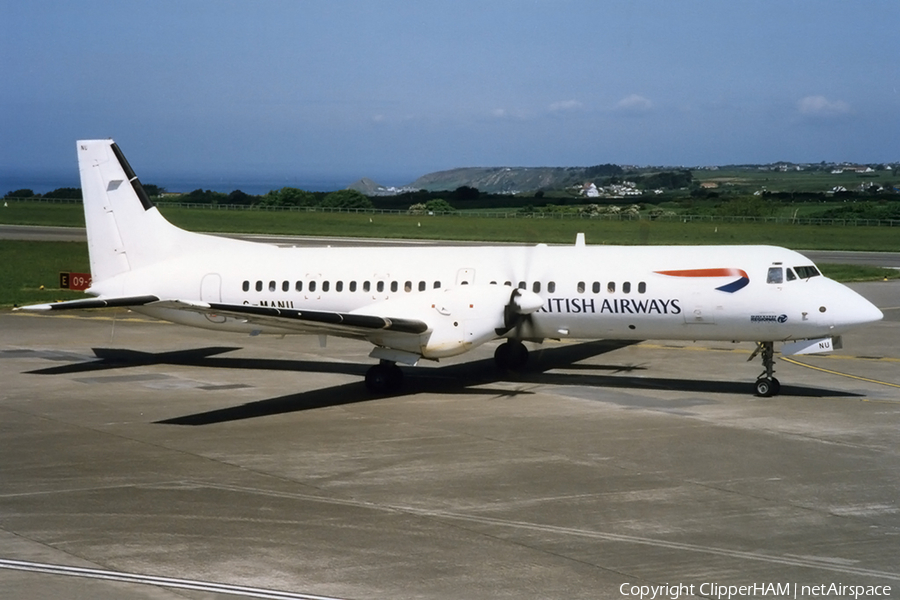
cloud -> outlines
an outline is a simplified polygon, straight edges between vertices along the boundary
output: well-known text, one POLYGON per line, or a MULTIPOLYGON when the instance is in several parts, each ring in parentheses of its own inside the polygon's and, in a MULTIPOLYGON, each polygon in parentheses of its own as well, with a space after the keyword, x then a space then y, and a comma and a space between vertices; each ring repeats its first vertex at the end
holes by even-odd
POLYGON ((515 109, 497 108, 490 111, 491 117, 502 120, 530 120, 534 118, 534 114, 526 110, 520 109, 515 109))
POLYGON ((798 101, 797 108, 800 114, 809 117, 835 117, 850 113, 852 110, 849 104, 841 100, 832 101, 822 96, 807 96, 798 101))
POLYGON ((640 114, 650 111, 653 107, 653 103, 647 98, 637 94, 631 94, 618 102, 615 108, 620 111, 635 114, 640 114))
POLYGON ((576 110, 582 108, 583 104, 576 100, 566 100, 565 101, 561 101, 553 102, 549 107, 550 112, 556 112, 576 110))

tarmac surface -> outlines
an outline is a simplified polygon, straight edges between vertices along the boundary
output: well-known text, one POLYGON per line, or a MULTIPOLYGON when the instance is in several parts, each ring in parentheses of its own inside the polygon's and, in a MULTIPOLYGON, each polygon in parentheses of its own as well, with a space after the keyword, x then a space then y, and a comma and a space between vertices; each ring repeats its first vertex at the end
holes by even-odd
POLYGON ((760 362, 747 363, 753 344, 645 342, 548 343, 533 347, 530 373, 501 375, 492 366, 493 343, 457 360, 406 369, 406 391, 394 397, 371 397, 362 384, 369 346, 332 337, 322 349, 316 337, 253 338, 181 328, 125 312, 43 316, 0 312, 0 594, 3 598, 204 599, 229 597, 395 599, 557 598, 638 598, 641 586, 684 584, 680 596, 717 597, 730 585, 790 585, 788 596, 813 597, 801 587, 828 584, 877 586, 868 597, 898 597, 900 567, 900 281, 853 285, 885 312, 885 320, 844 336, 843 351, 777 360, 782 395, 766 399, 751 395, 760 362))

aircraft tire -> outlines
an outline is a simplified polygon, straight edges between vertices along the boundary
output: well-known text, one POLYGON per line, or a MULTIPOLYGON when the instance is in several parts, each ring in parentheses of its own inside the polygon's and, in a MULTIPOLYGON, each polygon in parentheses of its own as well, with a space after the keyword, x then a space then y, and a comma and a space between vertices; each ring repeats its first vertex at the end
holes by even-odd
POLYGON ((371 367, 367 372, 365 378, 365 383, 366 387, 371 393, 378 394, 384 394, 395 391, 401 388, 403 383, 403 373, 401 369, 394 364, 389 364, 381 363, 371 367))
POLYGON ((763 377, 756 381, 755 387, 757 395, 761 397, 770 397, 777 394, 780 388, 780 384, 777 379, 763 377))
POLYGON ((519 370, 524 367, 528 360, 528 350, 522 342, 515 340, 510 340, 496 347, 494 355, 495 363, 500 369, 507 370, 519 370))

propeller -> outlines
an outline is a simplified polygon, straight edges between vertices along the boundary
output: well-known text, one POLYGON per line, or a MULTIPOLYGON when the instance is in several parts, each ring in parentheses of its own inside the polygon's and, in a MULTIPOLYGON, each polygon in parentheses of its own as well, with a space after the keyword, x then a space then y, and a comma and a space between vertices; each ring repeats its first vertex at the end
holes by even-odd
POLYGON ((502 336, 514 330, 516 339, 524 339, 526 325, 534 331, 531 315, 544 305, 544 299, 536 293, 518 285, 531 285, 540 279, 534 277, 540 273, 535 273, 535 264, 540 271, 545 262, 540 259, 547 247, 544 243, 525 249, 521 249, 515 253, 516 259, 513 264, 518 263, 513 269, 512 287, 509 299, 503 310, 503 327, 496 329, 497 335, 502 336))
POLYGON ((522 332, 523 326, 527 323, 531 326, 531 315, 538 310, 544 305, 544 300, 537 294, 533 292, 516 287, 512 289, 509 302, 504 307, 504 326, 495 330, 498 336, 504 335, 515 328, 516 334, 515 338, 522 338, 522 332))

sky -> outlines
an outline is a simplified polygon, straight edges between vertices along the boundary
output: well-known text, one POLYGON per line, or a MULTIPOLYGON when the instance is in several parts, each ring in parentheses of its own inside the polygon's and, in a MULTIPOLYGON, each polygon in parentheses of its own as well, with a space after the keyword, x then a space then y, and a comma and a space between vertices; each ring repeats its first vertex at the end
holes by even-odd
POLYGON ((603 163, 684 166, 777 162, 900 162, 900 3, 895 0, 836 1, 830 0, 528 0, 304 1, 143 0, 118 1, 0 0, 0 174, 71 173, 76 183, 75 140, 114 137, 143 182, 197 178, 333 181, 346 185, 365 176, 390 186, 408 183, 427 172, 467 166, 589 166, 603 163))

